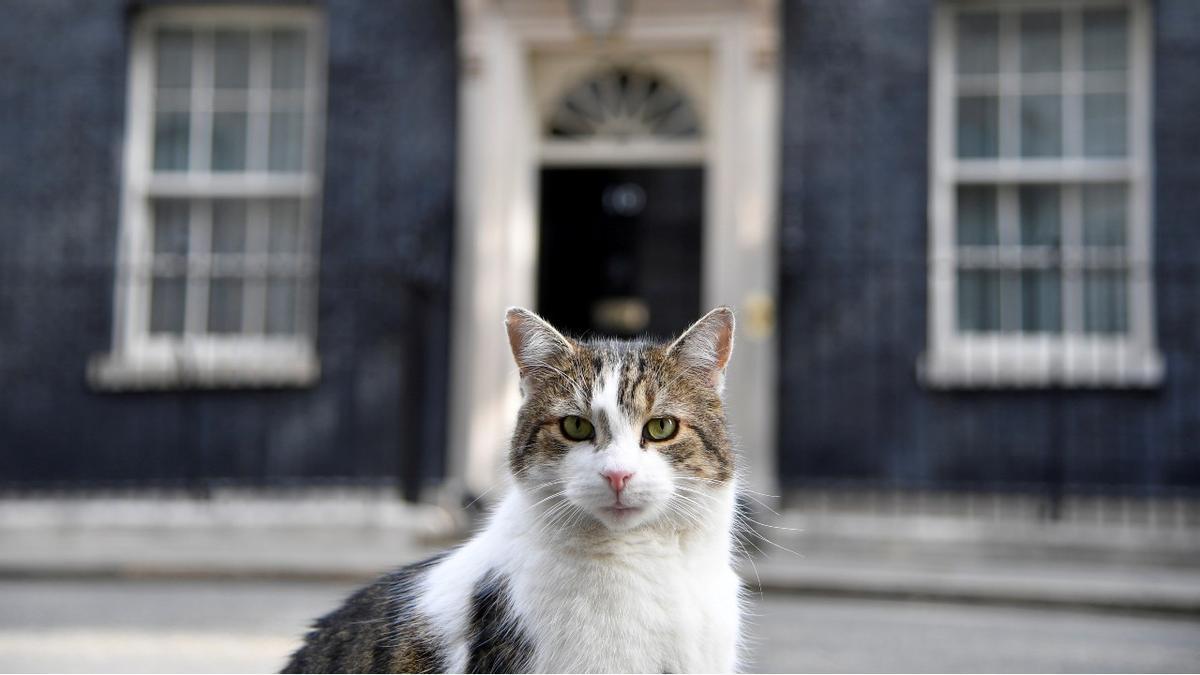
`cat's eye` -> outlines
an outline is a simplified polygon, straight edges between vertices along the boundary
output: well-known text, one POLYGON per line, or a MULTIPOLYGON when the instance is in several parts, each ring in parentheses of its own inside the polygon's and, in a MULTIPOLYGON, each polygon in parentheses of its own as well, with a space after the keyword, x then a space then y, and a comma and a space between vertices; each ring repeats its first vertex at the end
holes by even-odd
POLYGON ((669 417, 661 417, 652 419, 647 422, 643 430, 643 435, 645 439, 656 441, 663 441, 668 440, 676 434, 678 427, 678 423, 676 419, 669 417))
POLYGON ((563 434, 571 440, 580 441, 586 440, 592 437, 594 432, 594 428, 591 422, 585 418, 578 416, 573 415, 562 418, 560 425, 563 434))

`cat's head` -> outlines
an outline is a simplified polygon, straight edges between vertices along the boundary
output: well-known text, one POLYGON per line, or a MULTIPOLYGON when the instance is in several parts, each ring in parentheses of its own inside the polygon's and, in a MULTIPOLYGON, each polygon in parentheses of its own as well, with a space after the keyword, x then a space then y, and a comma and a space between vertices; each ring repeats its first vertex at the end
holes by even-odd
POLYGON ((713 309, 673 342, 578 340, 564 336, 531 311, 515 308, 508 310, 505 325, 520 375, 523 398, 509 453, 509 465, 518 487, 546 509, 558 508, 549 521, 578 522, 589 516, 611 530, 626 530, 650 523, 673 521, 681 527, 701 521, 716 501, 712 494, 730 484, 734 475, 734 457, 725 422, 722 395, 724 372, 732 351, 734 318, 728 307, 713 309))

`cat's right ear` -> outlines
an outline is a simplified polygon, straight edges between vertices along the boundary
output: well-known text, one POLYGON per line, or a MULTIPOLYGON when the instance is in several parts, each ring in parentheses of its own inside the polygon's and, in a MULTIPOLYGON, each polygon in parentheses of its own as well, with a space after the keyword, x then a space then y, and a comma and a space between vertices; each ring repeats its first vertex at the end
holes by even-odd
POLYGON ((571 354, 575 348, 574 343, 560 333, 544 320, 531 311, 517 307, 510 307, 506 313, 505 324, 512 353, 523 381, 532 373, 551 364, 559 358, 571 354))
POLYGON ((727 307, 723 306, 714 309, 696 322, 668 347, 668 354, 673 355, 688 370, 700 374, 720 392, 723 388, 725 368, 729 361, 733 347, 734 317, 733 312, 727 307))

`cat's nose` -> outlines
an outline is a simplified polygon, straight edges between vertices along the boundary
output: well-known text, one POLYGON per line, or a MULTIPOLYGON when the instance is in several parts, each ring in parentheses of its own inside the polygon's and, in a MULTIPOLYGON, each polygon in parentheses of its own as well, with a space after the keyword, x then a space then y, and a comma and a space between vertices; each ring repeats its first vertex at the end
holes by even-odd
POLYGON ((624 488, 627 483, 633 476, 635 472, 620 470, 607 470, 600 473, 607 480, 614 491, 619 492, 624 488))

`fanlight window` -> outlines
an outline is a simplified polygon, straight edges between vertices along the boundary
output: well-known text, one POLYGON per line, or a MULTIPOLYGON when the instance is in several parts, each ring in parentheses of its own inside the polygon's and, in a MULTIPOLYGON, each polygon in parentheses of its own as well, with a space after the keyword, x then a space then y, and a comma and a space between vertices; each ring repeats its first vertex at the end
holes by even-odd
POLYGON ((668 81, 656 74, 626 67, 615 67, 593 74, 567 91, 549 118, 548 133, 552 138, 585 140, 594 139, 627 139, 649 137, 672 139, 694 139, 700 136, 700 126, 695 108, 687 95, 668 81))

